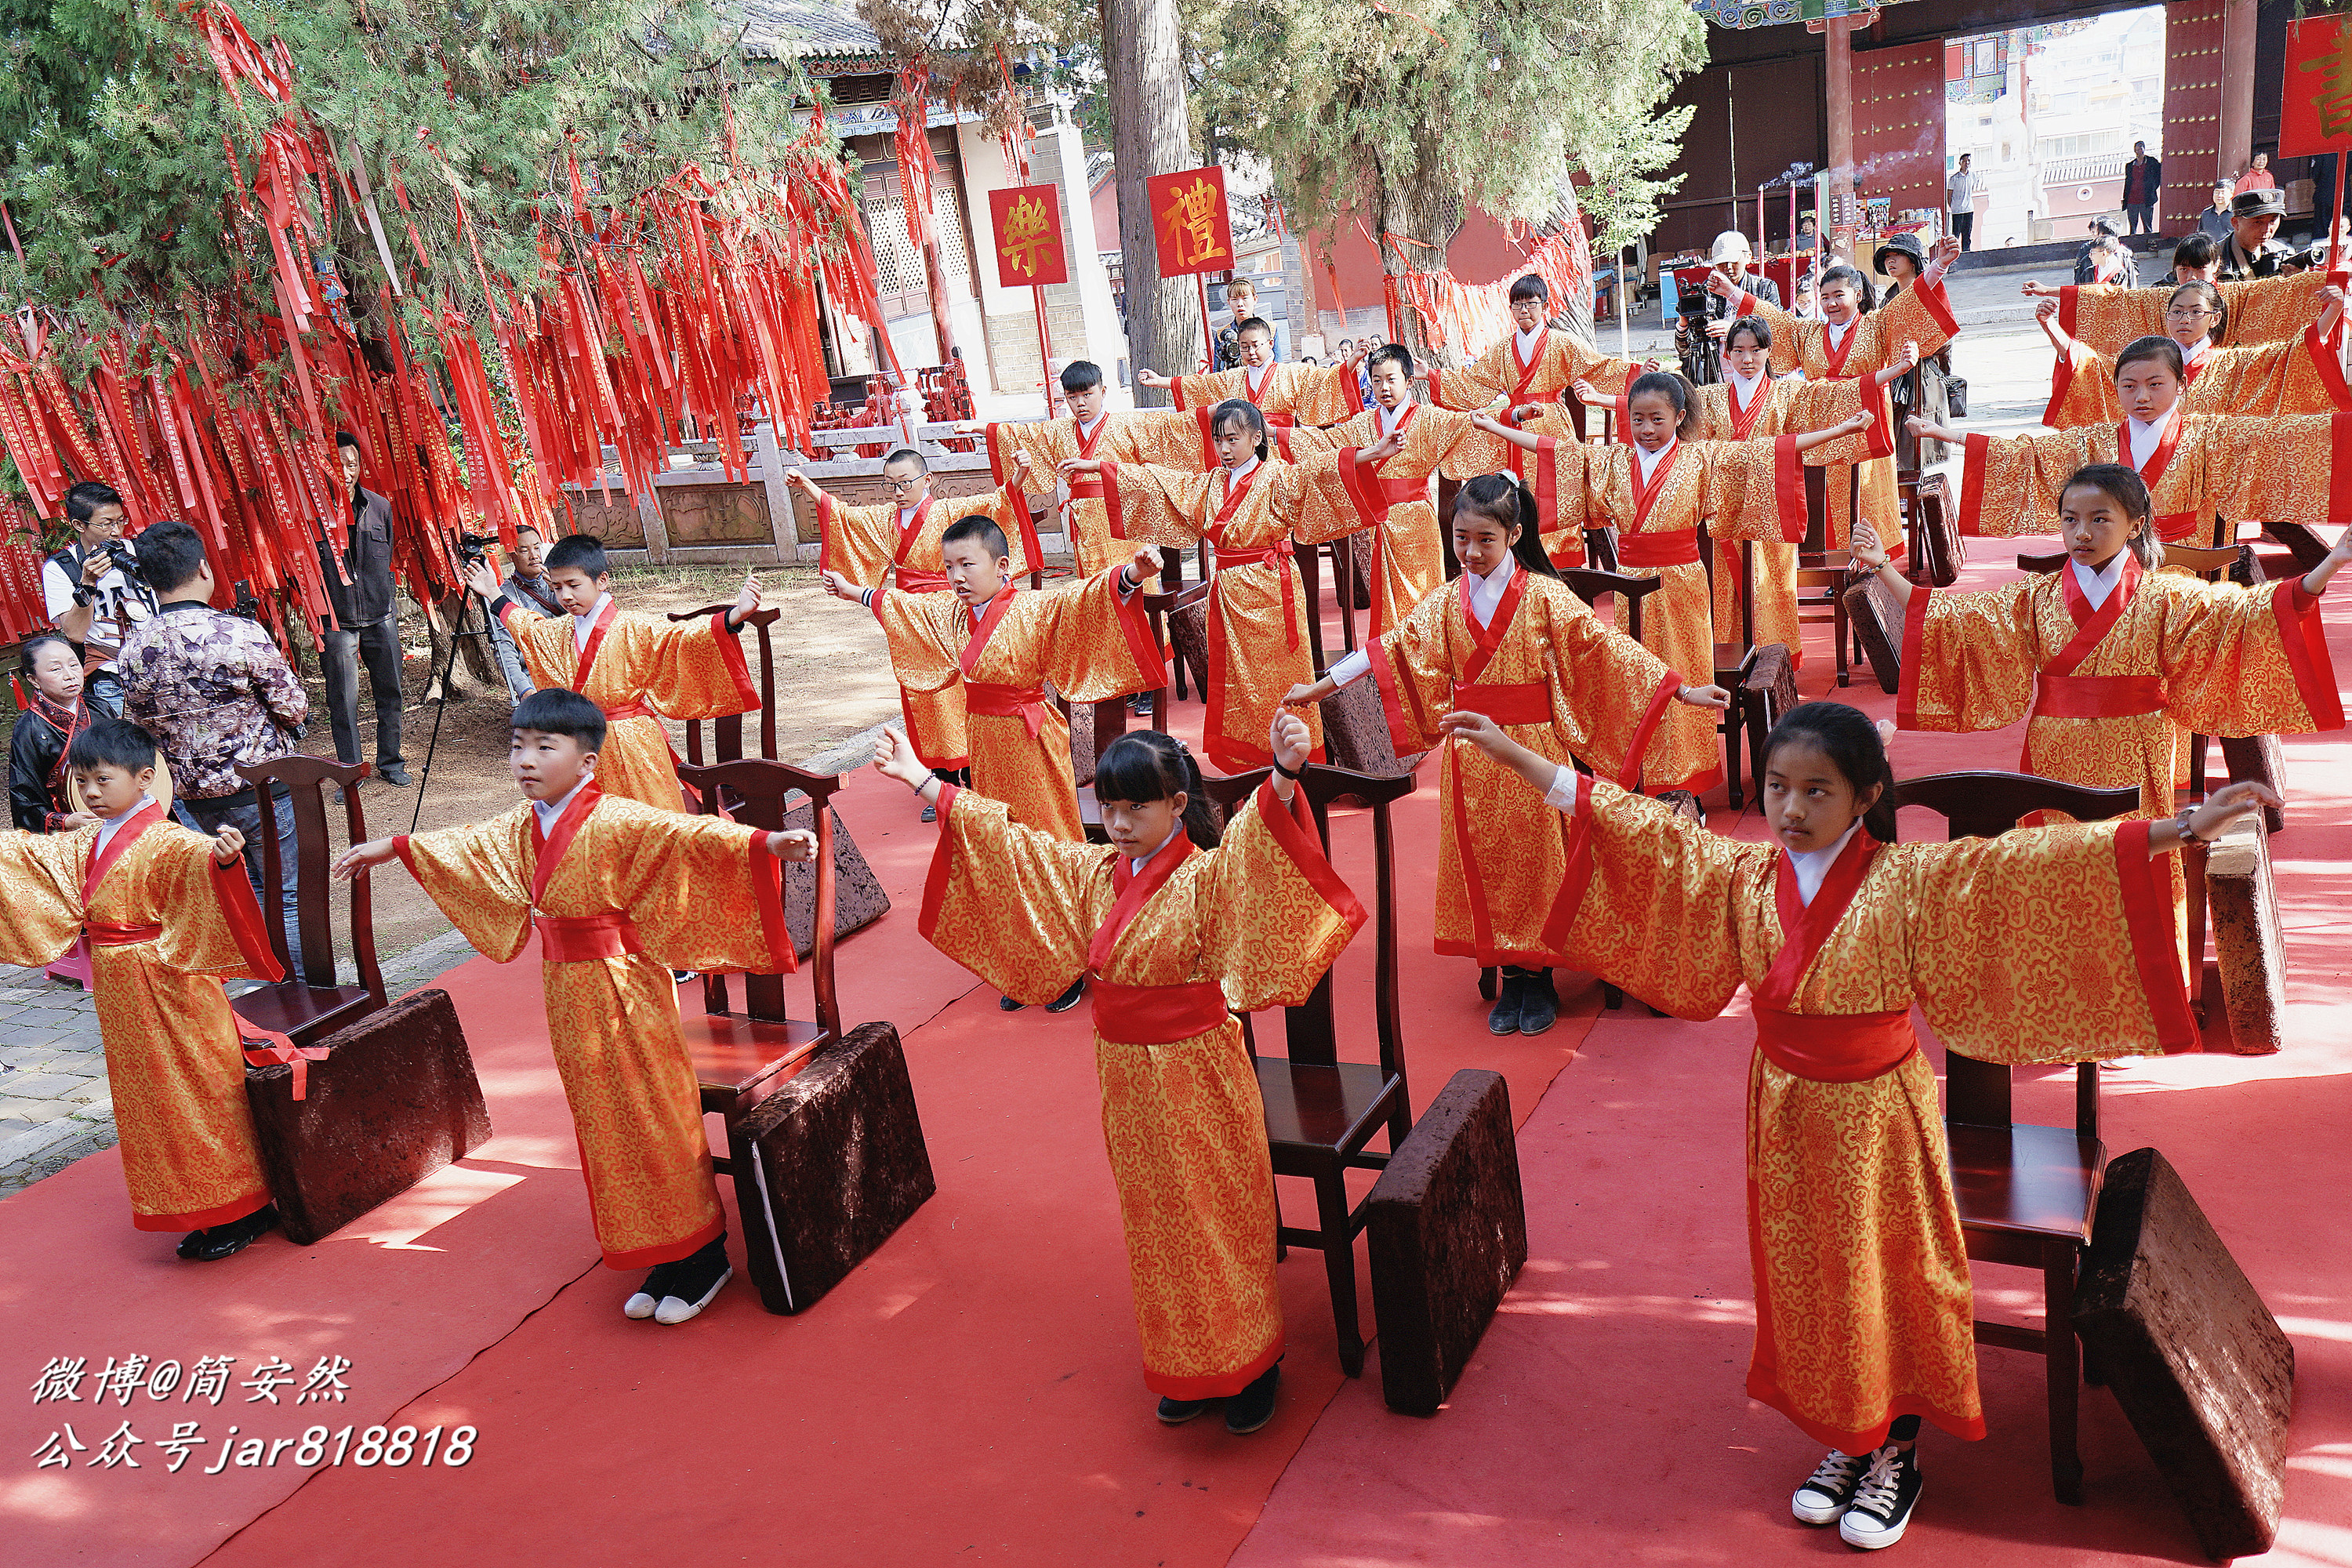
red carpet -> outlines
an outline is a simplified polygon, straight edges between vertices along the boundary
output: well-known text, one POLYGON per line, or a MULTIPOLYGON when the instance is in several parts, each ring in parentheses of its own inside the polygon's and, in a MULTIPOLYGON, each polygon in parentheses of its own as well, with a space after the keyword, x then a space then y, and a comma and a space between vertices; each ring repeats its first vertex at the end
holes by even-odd
MULTIPOLYGON (((20 1456, 0 1490, 9 1563, 718 1562, 1378 1564, 1542 1559, 1748 1560, 1763 1552, 1847 1550, 1785 1521, 1785 1494, 1816 1457, 1781 1419, 1741 1397, 1748 1308, 1737 1133, 1748 1036, 1738 1016, 1698 1026, 1595 1010, 1589 986, 1556 1031, 1534 1041, 1489 1038, 1468 963, 1430 955, 1428 862, 1409 849, 1401 880, 1405 1043, 1417 1106, 1462 1065, 1506 1070, 1520 1118, 1533 1258, 1449 1410, 1429 1422, 1387 1415, 1376 1382, 1339 1376, 1319 1257, 1295 1252, 1282 1272, 1292 1336, 1281 1415, 1264 1434, 1233 1440, 1214 1420, 1160 1429, 1141 1384, 1085 1016, 1000 1015, 992 994, 916 938, 913 908, 933 837, 898 788, 866 774, 843 795, 845 816, 898 907, 842 948, 840 986, 850 1019, 894 1018, 904 1037, 940 1191, 879 1255, 803 1318, 769 1317, 740 1279, 700 1321, 673 1331, 619 1317, 629 1279, 596 1267, 567 1118, 547 1055, 535 965, 470 963, 447 974, 479 1064, 499 1139, 475 1158, 314 1249, 271 1238, 228 1264, 194 1268, 127 1225, 117 1162, 102 1154, 0 1205, 0 1243, 14 1264, 0 1311, 26 1389, 52 1355, 89 1358, 81 1404, 14 1402, 0 1437, 20 1456), (461 1469, 261 1467, 207 1475, 229 1424, 274 1440, 314 1425, 478 1426, 474 1461, 461 1469), (223 1404, 91 1402, 107 1357, 239 1357, 223 1404), (330 1407, 249 1405, 240 1383, 274 1352, 300 1378, 322 1354, 350 1357, 350 1399, 330 1407), (66 1421, 88 1447, 70 1468, 36 1468, 35 1450, 66 1421), (125 1418, 142 1440, 137 1470, 88 1463, 125 1418), (156 1444, 192 1419, 205 1442, 174 1475, 156 1444)), ((2156 1142, 2180 1169, 2292 1332, 2303 1360, 2286 1561, 2352 1564, 2352 1258, 2339 1211, 2352 1136, 2352 1034, 2329 1005, 2345 972, 2352 751, 2341 739, 2295 745, 2292 829, 2278 846, 2295 961, 2295 1047, 2278 1058, 2189 1058, 2109 1079, 2110 1147, 2156 1142)), ((2048 1502, 2037 1362, 1997 1350, 1983 1357, 1992 1440, 1970 1447, 1929 1436, 1929 1489, 1909 1552, 2053 1561, 2195 1560, 2194 1542, 2106 1396, 2085 1395, 2089 1507, 2048 1502)), ((1900 772, 2011 763, 2013 739, 1906 737, 1900 772)), ((1370 1056, 1369 943, 1339 965, 1354 1055, 1370 1056)), ((1340 819, 1340 869, 1368 895, 1367 826, 1340 819)), ((1402 846, 1433 840, 1434 789, 1400 805, 1402 846)), ((1801 682, 1809 696, 1829 685, 1827 639, 1817 639, 1801 682)), ((1890 706, 1866 678, 1843 695, 1876 713, 1890 706)), ((2055 1089, 2021 1112, 2061 1119, 2055 1089)))

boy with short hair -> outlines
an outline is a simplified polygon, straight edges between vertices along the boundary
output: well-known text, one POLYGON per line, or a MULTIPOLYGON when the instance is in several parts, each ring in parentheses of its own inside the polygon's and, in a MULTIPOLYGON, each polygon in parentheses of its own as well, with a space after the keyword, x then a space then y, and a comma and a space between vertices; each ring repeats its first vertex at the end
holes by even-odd
POLYGON ((1504 398, 1510 412, 1500 416, 1521 424, 1580 380, 1601 391, 1622 395, 1643 364, 1601 354, 1570 332, 1548 325, 1551 314, 1549 286, 1540 274, 1528 273, 1513 281, 1507 300, 1515 331, 1459 370, 1427 369, 1429 404, 1443 410, 1481 411, 1504 398))
MULTIPOLYGON (((1240 354, 1239 367, 1207 374, 1186 374, 1171 377, 1148 369, 1138 370, 1136 379, 1141 385, 1171 388, 1178 409, 1194 413, 1200 423, 1203 452, 1201 471, 1216 465, 1207 419, 1218 403, 1239 397, 1257 405, 1277 436, 1293 425, 1322 426, 1338 423, 1363 410, 1355 362, 1348 359, 1323 369, 1302 363, 1276 364, 1274 327, 1261 318, 1248 315, 1237 322, 1240 354)), ((1280 453, 1286 460, 1289 455, 1286 443, 1280 453)))
POLYGON ((565 614, 546 616, 508 594, 487 560, 477 562, 467 574, 468 586, 492 605, 495 618, 515 640, 539 689, 572 689, 593 701, 612 728, 602 747, 601 789, 674 813, 687 810, 669 739, 660 719, 713 719, 752 710, 761 703, 734 631, 761 603, 759 585, 749 575, 734 605, 703 623, 673 623, 620 609, 610 595, 610 571, 601 541, 578 533, 558 542, 545 556, 545 576, 565 614))
POLYGON ((898 447, 885 457, 882 476, 890 499, 881 505, 845 506, 795 468, 786 470, 785 479, 805 495, 817 510, 822 544, 821 570, 837 572, 862 587, 880 587, 888 574, 899 589, 912 593, 945 593, 948 583, 940 562, 943 530, 958 518, 983 510, 995 519, 1011 542, 1015 576, 1043 566, 1043 561, 1024 489, 1028 466, 1025 454, 1015 454, 1013 474, 992 495, 949 499, 938 496, 927 459, 914 447, 898 447))
POLYGON ((1127 558, 1126 541, 1119 531, 1116 470, 1065 478, 1061 470, 1066 462, 1096 458, 1114 464, 1148 461, 1197 469, 1201 459, 1197 424, 1192 416, 1173 409, 1110 413, 1105 407, 1108 388, 1098 364, 1080 359, 1066 365, 1059 377, 1069 416, 1032 422, 961 426, 961 430, 985 430, 992 473, 1003 482, 1018 475, 1034 494, 1053 493, 1081 576, 1096 576, 1127 558), (1024 475, 1015 465, 1019 453, 1031 459, 1024 475))
POLYGON ((134 1228, 186 1233, 177 1250, 183 1259, 213 1261, 234 1255, 277 1222, 259 1159, 245 1084, 240 1031, 221 983, 223 977, 281 978, 241 860, 243 837, 230 826, 210 839, 176 826, 152 795, 158 750, 151 734, 127 721, 104 719, 76 734, 66 756, 93 819, 68 833, 0 833, 0 962, 33 966, 52 963, 85 933, 91 943, 94 993, 134 1228))
POLYGON ((651 1268, 624 1314, 675 1325, 698 1315, 731 1276, 694 1068, 679 1031, 673 969, 785 973, 796 967, 781 903, 780 859, 809 860, 816 848, 813 832, 766 832, 711 816, 689 816, 603 792, 598 768, 608 729, 598 705, 577 692, 551 686, 536 691, 514 709, 509 765, 525 800, 518 808, 477 825, 371 841, 347 851, 333 869, 339 880, 397 858, 472 945, 497 963, 512 962, 537 931, 551 1045, 573 1116, 594 1228, 608 1268, 651 1268))

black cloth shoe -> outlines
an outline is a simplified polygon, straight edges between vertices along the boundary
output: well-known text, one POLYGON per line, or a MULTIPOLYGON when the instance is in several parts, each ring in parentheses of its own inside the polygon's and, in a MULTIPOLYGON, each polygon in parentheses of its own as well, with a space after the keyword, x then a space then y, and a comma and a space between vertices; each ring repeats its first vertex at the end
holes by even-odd
POLYGON ((1027 1005, 1017 1000, 1008 994, 1000 997, 999 1005, 1001 1010, 1010 1013, 1023 1010, 1027 1005))
POLYGON ((1527 984, 1526 978, 1517 972, 1507 968, 1501 973, 1497 998, 1489 1015, 1488 1026, 1491 1035, 1502 1037, 1518 1033, 1527 984))
POLYGON ((1553 1026, 1558 1018, 1559 1004, 1549 968, 1530 973, 1522 982, 1518 1032, 1525 1036, 1539 1035, 1553 1026))
POLYGON ((273 1203, 238 1220, 188 1234, 178 1246, 177 1254, 183 1259, 200 1261, 217 1261, 236 1254, 278 1224, 278 1218, 273 1203))
POLYGON ((1074 1008, 1083 997, 1087 986, 1083 973, 1065 993, 1045 1006, 1048 1014, 1061 1014, 1074 1008))
POLYGON ((1130 712, 1139 715, 1149 715, 1151 710, 1152 694, 1149 692, 1135 693, 1131 698, 1129 705, 1130 712))
POLYGON ((1840 1519, 1840 1537, 1848 1544, 1866 1551, 1892 1546, 1902 1538, 1921 1489, 1922 1481, 1916 1448, 1906 1449, 1889 1444, 1870 1455, 1870 1464, 1855 1489, 1853 1501, 1840 1519))
POLYGON ((377 775, 386 783, 396 787, 409 787, 413 782, 411 776, 401 763, 395 763, 381 766, 377 771, 377 775))
POLYGON ((1814 1526, 1837 1522, 1853 1500, 1855 1491, 1870 1462, 1869 1455, 1852 1455, 1832 1447, 1806 1483, 1791 1496, 1791 1513, 1796 1520, 1814 1526))
POLYGON ((937 808, 935 804, 927 803, 923 807, 920 816, 920 822, 927 824, 931 824, 937 822, 937 808))
POLYGON ((1158 1420, 1166 1425, 1174 1426, 1188 1422, 1204 1412, 1212 1402, 1207 1400, 1181 1401, 1163 1396, 1159 1402, 1156 1412, 1158 1420))
POLYGON ((1239 1393, 1225 1402, 1225 1422, 1228 1432, 1235 1436, 1253 1434, 1267 1425, 1274 1415, 1281 1367, 1278 1362, 1239 1393))
POLYGON ((732 1277, 723 1234, 688 1258, 657 1267, 648 1276, 644 1289, 625 1306, 625 1314, 636 1318, 646 1314, 636 1310, 641 1298, 659 1292, 651 1314, 659 1324, 675 1326, 697 1316, 732 1277))

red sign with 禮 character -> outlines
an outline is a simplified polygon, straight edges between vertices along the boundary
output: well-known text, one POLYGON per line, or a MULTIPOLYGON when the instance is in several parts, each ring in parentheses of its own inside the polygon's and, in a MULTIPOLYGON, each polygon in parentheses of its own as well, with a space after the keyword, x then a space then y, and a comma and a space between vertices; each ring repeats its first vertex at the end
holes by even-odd
POLYGON ((1235 265, 1223 168, 1213 165, 1150 177, 1146 183, 1160 272, 1162 278, 1228 270, 1235 265))

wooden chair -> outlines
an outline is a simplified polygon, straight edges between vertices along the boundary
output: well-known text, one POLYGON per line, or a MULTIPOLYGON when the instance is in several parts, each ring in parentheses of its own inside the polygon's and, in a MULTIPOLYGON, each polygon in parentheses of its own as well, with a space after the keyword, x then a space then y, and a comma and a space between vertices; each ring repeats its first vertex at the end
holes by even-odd
POLYGON ((1323 562, 1330 563, 1334 595, 1340 612, 1344 652, 1354 652, 1359 645, 1357 620, 1359 610, 1353 574, 1357 551, 1370 549, 1369 541, 1357 532, 1297 549, 1295 562, 1301 577, 1312 667, 1318 678, 1328 672, 1328 662, 1324 643, 1321 610, 1321 581, 1323 562))
MULTIPOLYGON (((778 756, 774 663, 772 632, 782 612, 770 606, 751 612, 740 625, 755 631, 758 647, 757 677, 761 698, 760 712, 760 757, 772 761, 778 756)), ((743 758, 744 714, 733 714, 709 721, 713 732, 713 761, 723 763, 743 758)), ((687 736, 687 762, 698 765, 705 762, 701 719, 684 721, 687 736)), ((704 621, 732 607, 730 602, 668 615, 670 622, 704 621)))
POLYGON ((814 1019, 792 1019, 787 1013, 783 975, 744 973, 742 1007, 732 1008, 729 976, 702 975, 702 1009, 681 1005, 679 1025, 698 1080, 703 1112, 723 1118, 729 1151, 714 1157, 714 1171, 733 1176, 750 1274, 768 1310, 781 1314, 793 1310, 777 1259, 774 1227, 752 1150, 739 1130, 745 1117, 793 1077, 813 1053, 844 1037, 835 982, 835 879, 831 796, 843 785, 839 775, 817 774, 766 759, 738 759, 708 765, 688 764, 678 769, 682 780, 700 795, 702 815, 717 815, 722 795, 733 820, 771 831, 782 830, 795 792, 810 802, 818 847, 814 861, 814 948, 809 965, 814 992, 814 1019))
MULTIPOLYGON (((1277 1244, 1315 1248, 1324 1253, 1342 1367, 1350 1377, 1361 1374, 1365 1345, 1358 1322, 1353 1243, 1369 1218, 1369 1203, 1350 1206, 1345 1181, 1349 1169, 1385 1169, 1390 1155, 1366 1147, 1384 1128, 1392 1152, 1412 1126, 1401 1026, 1391 804, 1415 787, 1412 775, 1381 778, 1311 764, 1301 781, 1326 851, 1330 844, 1329 810, 1335 806, 1365 807, 1371 813, 1375 861, 1375 1025, 1380 1059, 1372 1063, 1339 1060, 1331 973, 1326 972, 1304 1004, 1286 1009, 1286 1057, 1258 1057, 1249 1018, 1243 1017, 1264 1104, 1274 1173, 1314 1183, 1318 1225, 1311 1230, 1278 1225, 1277 1244)), ((1270 774, 1264 769, 1239 775, 1204 779, 1204 790, 1221 812, 1237 808, 1270 774)))
MULTIPOLYGON (((1796 581, 1800 625, 1827 622, 1832 626, 1836 683, 1841 689, 1850 684, 1852 661, 1859 656, 1843 595, 1853 579, 1854 570, 1849 551, 1827 549, 1827 468, 1809 466, 1802 468, 1809 524, 1800 550, 1796 581)), ((1849 516, 1858 515, 1860 509, 1858 467, 1848 470, 1849 516)))
POLYGON ((278 963, 288 966, 289 954, 280 910, 286 868, 279 860, 276 812, 291 810, 296 840, 297 921, 303 952, 302 972, 246 992, 232 1000, 232 1009, 247 1023, 287 1036, 297 1046, 310 1046, 388 1005, 373 942, 369 872, 362 868, 348 885, 347 914, 358 985, 338 984, 330 910, 332 890, 325 788, 340 786, 350 844, 367 841, 358 783, 373 771, 370 763, 343 764, 296 753, 236 770, 254 787, 262 816, 263 920, 278 963))
MULTIPOLYGON (((1759 650, 1753 637, 1753 548, 1747 541, 1738 543, 1738 624, 1731 637, 1718 636, 1713 646, 1711 682, 1732 695, 1732 701, 1714 725, 1724 744, 1727 805, 1737 812, 1744 804, 1739 747, 1748 727, 1749 683, 1758 671, 1759 650)), ((1698 531, 1700 560, 1706 578, 1709 604, 1713 605, 1717 551, 1703 521, 1698 531)))
MULTIPOLYGON (((1150 618, 1155 641, 1163 650, 1171 647, 1170 620, 1174 615, 1205 603, 1213 589, 1213 574, 1175 591, 1143 595, 1140 601, 1150 618)), ((1150 729, 1166 731, 1168 688, 1164 685, 1150 693, 1150 729)), ((1106 733, 1098 710, 1096 736, 1097 759, 1124 726, 1106 733)), ((1176 658, 1177 680, 1183 681, 1183 659, 1176 658)), ((1202 693, 1204 702, 1209 695, 1205 690, 1202 693)))
MULTIPOLYGON (((2076 1440, 2081 1362, 2071 1318, 2078 1264, 2091 1232, 2107 1160, 2098 1126, 2099 1068, 2088 1062, 2076 1066, 2076 1124, 2070 1129, 2012 1122, 2011 1068, 1948 1051, 1946 1066, 1946 1124, 1955 1190, 1968 1257, 1978 1261, 2041 1269, 2044 1280, 2044 1329, 1977 1321, 1975 1342, 2044 1356, 2053 1487, 2060 1502, 2079 1504, 2082 1469, 2076 1440)), ((2054 809, 2081 821, 2112 820, 2138 809, 2137 788, 2101 790, 2003 772, 1958 772, 1899 781, 1895 787, 1895 805, 1923 806, 1946 817, 1948 837, 1998 837, 2032 813, 2054 809)))

